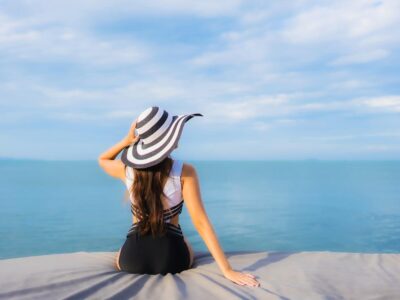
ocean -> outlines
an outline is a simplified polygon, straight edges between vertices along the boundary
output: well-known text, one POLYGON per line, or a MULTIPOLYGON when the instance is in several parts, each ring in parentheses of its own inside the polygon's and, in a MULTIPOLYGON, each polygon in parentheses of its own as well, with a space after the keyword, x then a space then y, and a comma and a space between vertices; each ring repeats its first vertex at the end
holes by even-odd
MULTIPOLYGON (((400 161, 328 161, 320 160, 286 161, 187 161, 197 168, 203 202, 221 245, 224 251, 328 251, 378 253, 400 253, 400 161)), ((123 200, 126 188, 121 180, 108 176, 98 165, 97 161, 51 161, 29 160, 0 160, 0 259, 8 258, 80 251, 117 251, 122 245, 132 220, 129 203, 123 200)), ((208 251, 207 247, 195 229, 184 205, 180 220, 182 231, 196 251, 208 251)))

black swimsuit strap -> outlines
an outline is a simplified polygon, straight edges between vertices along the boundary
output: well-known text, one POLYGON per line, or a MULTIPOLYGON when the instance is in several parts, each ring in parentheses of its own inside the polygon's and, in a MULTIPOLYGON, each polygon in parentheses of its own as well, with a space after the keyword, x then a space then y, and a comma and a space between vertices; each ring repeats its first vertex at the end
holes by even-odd
MULTIPOLYGON (((183 237, 183 233, 180 224, 176 225, 166 222, 164 223, 167 227, 167 232, 168 232, 180 237, 183 237)), ((138 224, 140 221, 139 222, 133 223, 130 228, 126 236, 127 238, 133 235, 137 232, 138 232, 138 224)))
MULTIPOLYGON (((172 218, 174 216, 181 213, 182 212, 183 202, 185 201, 181 200, 179 203, 167 209, 164 209, 164 221, 165 221, 172 218)), ((131 204, 131 211, 134 216, 136 215, 135 212, 135 208, 132 202, 131 204)))

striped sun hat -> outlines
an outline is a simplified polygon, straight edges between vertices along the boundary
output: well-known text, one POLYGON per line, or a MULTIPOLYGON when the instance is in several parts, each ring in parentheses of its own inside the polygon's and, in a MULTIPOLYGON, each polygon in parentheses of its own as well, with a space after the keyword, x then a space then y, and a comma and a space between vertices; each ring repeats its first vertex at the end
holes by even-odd
POLYGON ((138 133, 139 139, 130 145, 124 148, 121 155, 121 160, 124 164, 137 169, 143 169, 158 164, 164 159, 176 148, 184 126, 185 122, 195 116, 203 116, 202 114, 198 113, 171 116, 167 111, 156 106, 148 108, 139 115, 136 124, 136 129, 138 133))

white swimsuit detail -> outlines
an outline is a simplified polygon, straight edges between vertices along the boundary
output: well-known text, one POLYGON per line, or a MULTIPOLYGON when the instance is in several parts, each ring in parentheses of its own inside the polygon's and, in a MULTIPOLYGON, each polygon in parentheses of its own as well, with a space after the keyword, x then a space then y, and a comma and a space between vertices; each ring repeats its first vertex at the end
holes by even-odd
MULTIPOLYGON (((169 206, 165 208, 164 219, 165 222, 170 222, 173 216, 180 213, 182 208, 183 201, 181 189, 181 174, 183 165, 183 161, 174 159, 172 167, 170 172, 169 177, 166 182, 164 188, 164 192, 167 197, 167 199, 169 206)), ((125 170, 126 174, 126 179, 125 183, 130 195, 130 200, 133 205, 134 201, 132 194, 129 190, 133 182, 134 178, 134 173, 132 167, 127 166, 125 170)))

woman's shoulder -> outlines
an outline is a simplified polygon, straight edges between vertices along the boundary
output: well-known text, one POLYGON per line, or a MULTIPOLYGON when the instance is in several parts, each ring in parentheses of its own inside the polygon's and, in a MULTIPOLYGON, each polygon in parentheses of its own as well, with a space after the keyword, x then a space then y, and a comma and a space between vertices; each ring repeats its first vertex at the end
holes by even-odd
POLYGON ((188 177, 193 176, 196 172, 196 171, 195 167, 191 164, 186 162, 182 162, 182 171, 181 176, 184 177, 188 177))

